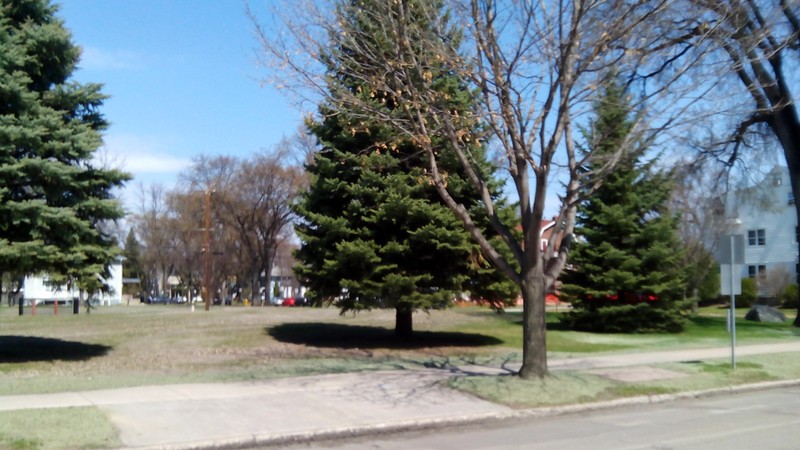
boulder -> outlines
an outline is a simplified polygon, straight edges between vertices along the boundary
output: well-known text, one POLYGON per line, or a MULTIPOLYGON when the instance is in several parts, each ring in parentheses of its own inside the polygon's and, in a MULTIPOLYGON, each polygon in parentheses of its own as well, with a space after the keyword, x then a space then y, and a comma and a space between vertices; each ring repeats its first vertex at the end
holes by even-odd
POLYGON ((744 319, 748 320, 762 322, 784 323, 787 320, 784 314, 778 310, 770 306, 764 305, 754 305, 746 315, 744 319))

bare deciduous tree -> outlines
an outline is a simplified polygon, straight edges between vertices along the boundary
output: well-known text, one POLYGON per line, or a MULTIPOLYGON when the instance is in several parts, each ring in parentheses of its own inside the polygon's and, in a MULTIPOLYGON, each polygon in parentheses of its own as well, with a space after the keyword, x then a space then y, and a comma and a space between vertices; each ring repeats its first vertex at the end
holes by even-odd
POLYGON ((771 299, 779 299, 789 285, 793 283, 793 277, 790 271, 786 267, 778 266, 777 267, 769 268, 763 278, 760 278, 758 282, 759 291, 771 299))
POLYGON ((148 186, 140 184, 138 189, 139 201, 138 211, 132 216, 132 223, 142 243, 141 262, 146 278, 144 287, 147 291, 147 295, 160 295, 165 288, 167 279, 172 270, 172 256, 171 249, 173 238, 169 224, 169 211, 165 196, 165 188, 161 185, 156 184, 148 186))
POLYGON ((309 132, 305 123, 302 123, 297 129, 293 135, 289 138, 284 140, 278 144, 279 147, 289 149, 294 161, 299 166, 306 164, 312 163, 314 154, 320 149, 316 141, 316 137, 309 132))
POLYGON ((269 277, 278 247, 291 233, 290 227, 293 216, 290 206, 303 183, 302 172, 298 167, 284 163, 288 158, 288 149, 284 147, 270 153, 255 154, 251 159, 241 160, 224 156, 214 158, 198 157, 189 171, 184 174, 189 192, 213 190, 213 226, 222 226, 223 232, 215 231, 216 238, 212 250, 216 253, 227 253, 228 258, 213 257, 217 268, 216 286, 226 261, 231 275, 235 275, 241 285, 247 289, 246 295, 253 299, 260 293, 259 277, 264 274, 269 277))
POLYGON ((731 226, 725 219, 725 204, 726 186, 719 182, 718 173, 706 171, 704 166, 681 162, 677 164, 676 181, 670 204, 671 210, 681 216, 679 232, 684 246, 684 264, 693 269, 688 273, 687 288, 687 295, 697 298, 699 289, 714 266, 714 258, 717 250, 718 240, 731 226))
POLYGON ((170 218, 168 225, 174 238, 171 252, 174 269, 174 274, 180 277, 181 283, 187 290, 186 295, 193 302, 196 294, 202 292, 203 282, 202 278, 204 258, 204 219, 205 197, 204 192, 188 191, 171 191, 166 194, 170 218))
MULTIPOLYGON (((492 263, 518 285, 524 302, 522 378, 547 375, 545 310, 544 295, 564 267, 574 226, 576 202, 596 188, 619 161, 620 154, 609 155, 594 173, 585 170, 592 155, 578 148, 594 148, 580 129, 605 83, 626 75, 636 115, 629 138, 631 142, 653 141, 657 130, 669 126, 691 103, 686 100, 663 101, 682 69, 659 73, 660 88, 654 90, 647 75, 662 63, 651 44, 659 41, 670 25, 658 22, 672 1, 627 1, 569 0, 511 1, 475 0, 447 4, 407 0, 390 2, 346 1, 315 2, 275 9, 280 29, 264 27, 253 17, 263 49, 264 61, 277 70, 274 82, 306 99, 333 104, 355 118, 354 129, 360 129, 359 116, 366 121, 380 120, 393 128, 402 139, 410 139, 427 154, 429 179, 492 263), (523 236, 521 243, 499 218, 486 183, 468 152, 476 140, 502 148, 504 166, 516 191, 523 236), (432 143, 444 136, 472 183, 481 194, 485 213, 511 252, 502 252, 481 231, 472 215, 452 198, 447 187, 447 175, 439 167, 440 149, 432 143), (444 73, 454 74, 476 95, 480 108, 469 112, 452 110, 436 84, 444 73), (543 253, 539 243, 548 189, 562 184, 557 220, 557 229, 543 253), (337 77, 345 77, 370 90, 368 95, 347 89, 354 83, 336 83, 337 77)), ((648 147, 624 144, 620 151, 648 147)), ((389 151, 395 142, 382 143, 389 151)))

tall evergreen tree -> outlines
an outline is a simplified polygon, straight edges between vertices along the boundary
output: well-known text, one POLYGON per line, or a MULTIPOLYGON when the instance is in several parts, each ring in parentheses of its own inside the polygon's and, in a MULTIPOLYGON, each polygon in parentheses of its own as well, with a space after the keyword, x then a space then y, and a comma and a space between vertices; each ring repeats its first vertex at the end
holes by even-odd
MULTIPOLYGON (((320 106, 320 121, 309 125, 323 148, 307 167, 312 182, 295 208, 302 221, 296 228, 303 244, 296 254, 300 264, 295 271, 318 299, 334 299, 343 312, 377 308, 396 309, 396 335, 409 338, 413 330, 412 312, 443 306, 467 287, 474 296, 515 297, 513 285, 491 269, 451 211, 442 204, 426 173, 424 154, 411 140, 399 140, 387 127, 369 119, 362 112, 341 108, 333 102, 320 106)), ((391 114, 396 108, 394 93, 371 91, 365 82, 348 77, 340 65, 339 52, 349 52, 346 48, 331 49, 329 62, 330 90, 345 89, 356 93, 391 114)), ((471 107, 469 94, 446 69, 431 62, 431 77, 436 78, 440 89, 452 108, 466 111, 471 107)), ((448 183, 466 208, 477 207, 480 199, 464 178, 458 163, 453 155, 443 166, 448 170, 448 183)), ((341 16, 347 17, 347 25, 366 33, 374 26, 368 13, 372 0, 355 1, 341 16)), ((376 53, 391 52, 391 45, 377 38, 369 44, 376 53)), ((484 149, 476 144, 473 155, 485 161, 484 149)), ((484 162, 485 175, 491 175, 493 168, 484 162)), ((440 142, 436 144, 446 155, 447 143, 440 142)), ((509 209, 508 221, 514 220, 509 209)))
MULTIPOLYGON (((677 307, 685 289, 685 275, 682 271, 677 218, 669 213, 667 204, 671 190, 670 173, 653 171, 652 163, 641 163, 638 152, 623 152, 623 162, 604 181, 601 187, 579 206, 575 232, 579 237, 570 256, 571 268, 562 277, 562 290, 573 300, 573 311, 565 319, 576 329, 607 332, 678 331, 683 327, 677 307)), ((638 144, 628 142, 630 108, 623 87, 611 85, 597 104, 589 142, 594 142, 597 148, 589 149, 596 155, 613 155, 622 146, 638 144)), ((587 170, 595 170, 605 163, 602 158, 596 158, 587 170)))
POLYGON ((132 227, 128 233, 124 244, 123 255, 125 259, 123 266, 123 277, 139 279, 139 286, 123 286, 125 293, 131 295, 142 294, 143 290, 142 286, 148 286, 144 279, 145 275, 141 267, 141 245, 137 239, 134 229, 132 227))
POLYGON ((69 80, 79 58, 79 49, 72 43, 70 34, 56 14, 58 8, 45 0, 0 0, 0 271, 10 270, 20 273, 49 272, 52 280, 73 282, 88 288, 94 288, 97 274, 108 276, 108 265, 119 252, 110 233, 103 231, 102 223, 123 217, 123 210, 111 191, 130 178, 126 173, 97 167, 91 158, 101 144, 100 132, 107 126, 98 109, 105 98, 97 84, 80 84, 69 80))

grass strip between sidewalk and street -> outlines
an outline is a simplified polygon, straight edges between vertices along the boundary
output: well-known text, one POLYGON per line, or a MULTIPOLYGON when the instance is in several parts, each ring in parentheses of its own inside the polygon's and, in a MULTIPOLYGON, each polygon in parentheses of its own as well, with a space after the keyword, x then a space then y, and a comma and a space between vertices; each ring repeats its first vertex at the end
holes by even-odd
POLYGON ((732 369, 730 360, 717 360, 654 364, 643 367, 623 367, 612 370, 554 371, 545 379, 524 380, 514 376, 461 376, 452 378, 446 383, 449 387, 463 391, 492 402, 503 404, 516 408, 531 408, 572 404, 590 403, 634 396, 668 394, 729 387, 759 382, 800 379, 800 359, 796 353, 745 356, 738 359, 736 369, 732 369), (638 371, 646 373, 653 370, 670 376, 632 381, 622 381, 603 374, 613 373, 628 374, 638 371))
POLYGON ((12 450, 91 449, 109 449, 122 447, 116 429, 105 413, 94 407, 71 407, 64 408, 38 409, 0 412, 0 448, 12 450))

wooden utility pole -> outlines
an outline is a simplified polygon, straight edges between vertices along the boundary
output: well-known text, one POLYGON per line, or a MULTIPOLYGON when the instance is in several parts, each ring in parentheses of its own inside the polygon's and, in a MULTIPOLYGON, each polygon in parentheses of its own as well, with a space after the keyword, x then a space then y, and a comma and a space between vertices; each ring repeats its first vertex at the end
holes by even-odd
POLYGON ((204 210, 205 232, 204 265, 204 292, 205 310, 209 312, 211 303, 211 257, 212 253, 211 248, 211 196, 213 192, 210 188, 207 188, 205 194, 205 206, 204 210))

